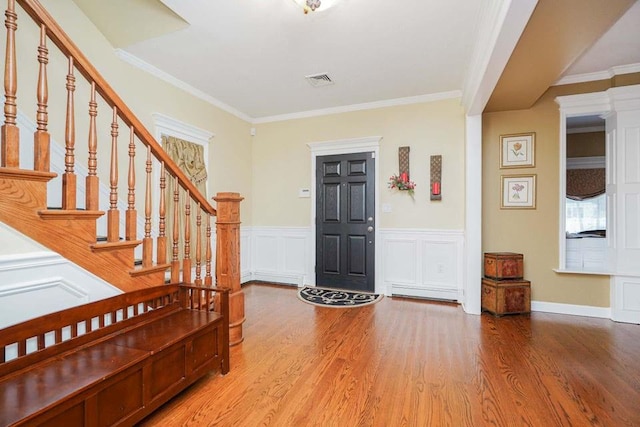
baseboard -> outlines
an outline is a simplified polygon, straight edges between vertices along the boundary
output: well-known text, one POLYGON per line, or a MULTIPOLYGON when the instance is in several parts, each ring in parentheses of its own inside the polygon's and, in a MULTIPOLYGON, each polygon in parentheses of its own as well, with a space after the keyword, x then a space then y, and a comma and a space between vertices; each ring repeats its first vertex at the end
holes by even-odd
POLYGON ((304 275, 292 275, 279 273, 263 272, 252 272, 250 281, 273 282, 273 283, 288 284, 294 285, 300 287, 304 285, 304 275))
POLYGON ((611 319, 611 308, 607 307, 599 307, 567 304, 538 301, 531 301, 531 310, 534 312, 544 312, 548 313, 572 315, 599 318, 611 319))

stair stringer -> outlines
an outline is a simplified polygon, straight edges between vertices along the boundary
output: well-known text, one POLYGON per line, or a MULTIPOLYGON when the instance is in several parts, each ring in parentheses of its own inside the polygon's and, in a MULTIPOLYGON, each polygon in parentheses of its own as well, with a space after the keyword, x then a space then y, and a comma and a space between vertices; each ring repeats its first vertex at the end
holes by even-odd
POLYGON ((93 251, 96 241, 96 218, 104 213, 99 211, 74 211, 65 215, 55 215, 55 219, 44 219, 41 214, 46 211, 47 182, 56 174, 12 169, 0 168, 0 220, 22 233, 125 292, 164 283, 164 270, 154 271, 141 275, 132 276, 133 266, 134 248, 114 249, 107 251, 93 251))

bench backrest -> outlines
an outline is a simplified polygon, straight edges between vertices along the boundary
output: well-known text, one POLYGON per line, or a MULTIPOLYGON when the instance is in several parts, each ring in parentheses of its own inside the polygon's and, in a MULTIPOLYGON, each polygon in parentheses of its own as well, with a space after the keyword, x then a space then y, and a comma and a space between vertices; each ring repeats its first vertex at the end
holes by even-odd
POLYGON ((142 322, 150 321, 171 311, 178 310, 186 305, 180 301, 180 290, 178 285, 163 285, 122 294, 102 300, 53 313, 23 322, 0 330, 0 377, 18 371, 42 360, 74 349, 112 334, 119 330, 130 327, 142 322))

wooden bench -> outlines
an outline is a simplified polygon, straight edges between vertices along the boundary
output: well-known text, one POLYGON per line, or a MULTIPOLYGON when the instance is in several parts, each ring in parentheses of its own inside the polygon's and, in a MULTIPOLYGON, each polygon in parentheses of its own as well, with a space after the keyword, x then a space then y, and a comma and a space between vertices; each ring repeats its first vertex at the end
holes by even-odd
POLYGON ((164 285, 132 292, 50 314, 0 330, 0 426, 19 425, 98 426, 131 425, 142 419, 196 380, 215 369, 224 374, 229 371, 229 308, 228 289, 181 285, 164 285))

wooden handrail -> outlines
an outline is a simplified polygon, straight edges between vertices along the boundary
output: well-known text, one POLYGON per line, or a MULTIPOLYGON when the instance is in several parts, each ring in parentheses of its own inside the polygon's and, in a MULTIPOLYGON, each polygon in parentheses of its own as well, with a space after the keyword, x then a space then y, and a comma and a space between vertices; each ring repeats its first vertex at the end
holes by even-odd
POLYGON ((216 210, 200 192, 162 148, 152 135, 128 107, 68 36, 37 0, 16 0, 28 15, 35 21, 38 26, 45 25, 47 35, 50 39, 65 55, 74 59, 73 66, 90 82, 94 82, 97 91, 111 108, 116 108, 119 113, 120 119, 135 130, 135 134, 151 151, 157 160, 165 164, 165 170, 178 179, 179 185, 187 191, 200 205, 201 209, 211 215, 216 215, 216 210))

